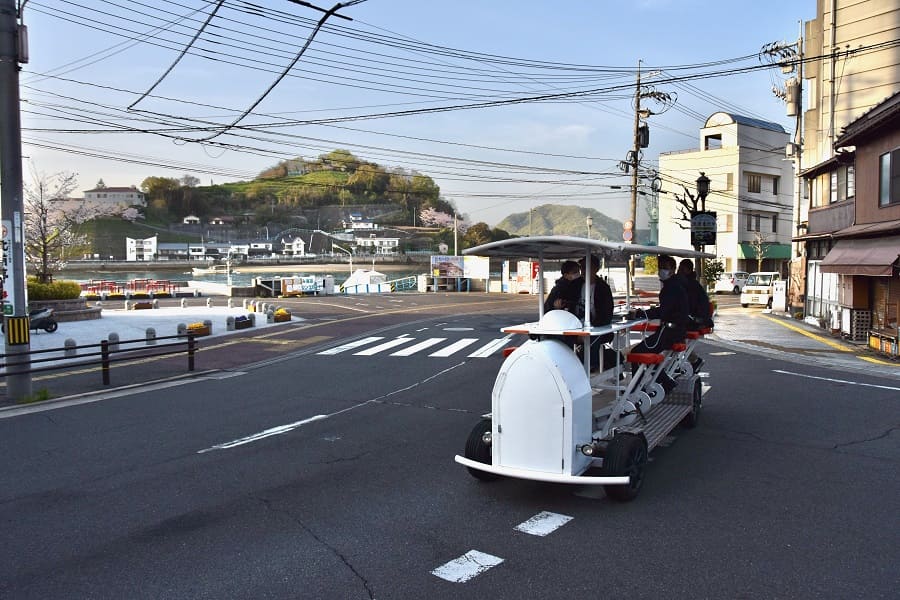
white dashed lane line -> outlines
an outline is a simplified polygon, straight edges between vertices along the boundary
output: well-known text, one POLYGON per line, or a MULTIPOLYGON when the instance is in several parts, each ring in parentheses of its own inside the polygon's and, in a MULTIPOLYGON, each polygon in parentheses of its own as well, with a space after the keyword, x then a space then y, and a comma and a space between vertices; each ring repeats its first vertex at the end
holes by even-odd
POLYGON ((467 581, 497 565, 503 562, 503 559, 498 557, 475 550, 470 550, 462 556, 442 565, 431 572, 433 575, 451 582, 462 583, 467 581))
MULTIPOLYGON (((450 582, 461 583, 468 581, 490 569, 502 563, 505 559, 476 550, 470 550, 463 555, 432 570, 431 574, 450 582)), ((517 531, 531 535, 543 537, 553 532, 573 519, 569 516, 547 511, 543 511, 513 528, 517 531)))
POLYGON ((573 517, 551 512, 543 511, 515 527, 515 530, 531 535, 540 536, 546 536, 573 519, 573 517))

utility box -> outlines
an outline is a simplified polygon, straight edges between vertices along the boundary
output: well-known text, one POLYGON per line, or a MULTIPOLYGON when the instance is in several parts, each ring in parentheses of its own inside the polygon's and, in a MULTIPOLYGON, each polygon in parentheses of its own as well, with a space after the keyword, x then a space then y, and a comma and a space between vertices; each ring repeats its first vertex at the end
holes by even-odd
POLYGON ((323 293, 326 295, 334 295, 334 276, 329 274, 324 277, 323 282, 323 293))

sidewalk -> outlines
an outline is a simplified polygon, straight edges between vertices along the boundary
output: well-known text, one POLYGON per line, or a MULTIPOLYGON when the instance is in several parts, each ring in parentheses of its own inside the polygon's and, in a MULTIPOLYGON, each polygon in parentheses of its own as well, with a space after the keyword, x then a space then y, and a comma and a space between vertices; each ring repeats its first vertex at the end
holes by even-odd
POLYGON ((708 337, 711 342, 750 352, 761 352, 796 362, 805 363, 814 362, 876 375, 900 379, 900 362, 869 349, 864 342, 853 342, 832 336, 826 331, 792 318, 785 313, 781 314, 768 311, 750 311, 735 307, 727 307, 719 310, 715 319, 714 333, 708 337))

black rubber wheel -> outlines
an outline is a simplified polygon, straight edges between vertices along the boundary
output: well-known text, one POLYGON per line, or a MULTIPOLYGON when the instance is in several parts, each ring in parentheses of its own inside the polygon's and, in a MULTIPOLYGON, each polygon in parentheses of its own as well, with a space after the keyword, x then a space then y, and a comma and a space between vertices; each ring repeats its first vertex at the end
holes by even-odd
POLYGON ((697 380, 692 391, 692 405, 691 412, 683 418, 680 424, 683 428, 691 429, 695 428, 699 422, 702 400, 702 389, 701 382, 697 380))
MULTIPOLYGON (((486 464, 491 464, 492 460, 491 453, 491 447, 483 442, 483 436, 486 432, 490 432, 492 428, 491 420, 485 419, 479 422, 472 430, 466 443, 464 456, 468 459, 486 464)), ((467 468, 470 474, 477 479, 484 481, 492 481, 498 479, 499 475, 471 468, 467 468)))
POLYGON ((741 292, 741 290, 739 286, 735 286, 733 289, 733 294, 735 295, 739 295, 741 292))
POLYGON ((773 298, 769 298, 769 299, 767 303, 766 308, 771 310, 773 305, 773 298))
POLYGON ((619 476, 626 475, 630 477, 629 485, 604 485, 605 494, 611 499, 620 502, 626 502, 634 499, 638 496, 644 480, 644 470, 648 460, 648 453, 646 443, 641 437, 631 434, 619 434, 614 437, 608 448, 603 467, 604 474, 608 476, 619 476))
POLYGON ((56 331, 58 328, 58 323, 54 321, 50 322, 44 326, 44 330, 48 333, 52 333, 56 331))
POLYGON ((742 303, 741 305, 744 309, 745 308, 749 307, 749 304, 742 303))

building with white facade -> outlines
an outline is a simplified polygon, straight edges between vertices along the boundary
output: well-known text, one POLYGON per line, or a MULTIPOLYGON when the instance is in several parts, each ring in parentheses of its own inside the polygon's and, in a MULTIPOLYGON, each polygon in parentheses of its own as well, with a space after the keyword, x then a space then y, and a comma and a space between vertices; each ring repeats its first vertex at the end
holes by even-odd
POLYGON ((659 158, 659 174, 661 181, 659 201, 659 246, 691 247, 689 215, 676 200, 676 196, 684 198, 688 192, 696 197, 696 181, 702 171, 710 180, 710 190, 705 202, 705 210, 716 213, 716 246, 704 248, 718 256, 727 271, 736 270, 752 271, 765 270, 786 271, 785 260, 790 258, 793 168, 791 162, 784 159, 784 149, 790 136, 779 124, 718 111, 709 117, 700 132, 699 149, 662 153, 659 158), (760 268, 757 249, 762 249, 762 263, 760 268))
POLYGON ((158 240, 156 235, 151 237, 143 239, 137 239, 126 237, 126 261, 152 261, 156 259, 157 251, 157 246, 158 240))
POLYGON ((125 207, 134 206, 146 206, 145 195, 134 186, 129 187, 104 187, 83 191, 85 202, 95 202, 99 204, 125 207))

